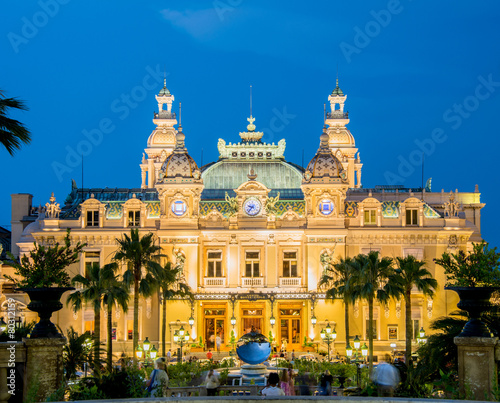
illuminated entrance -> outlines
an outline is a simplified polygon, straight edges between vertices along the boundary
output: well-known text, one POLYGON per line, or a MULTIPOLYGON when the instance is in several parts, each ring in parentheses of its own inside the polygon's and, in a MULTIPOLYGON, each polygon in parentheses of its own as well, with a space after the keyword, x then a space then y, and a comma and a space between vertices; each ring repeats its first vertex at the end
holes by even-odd
POLYGON ((279 335, 278 342, 282 343, 284 339, 287 344, 287 350, 291 351, 292 349, 299 350, 301 349, 302 341, 301 324, 302 320, 301 318, 302 306, 298 304, 296 305, 287 305, 279 305, 279 335))
POLYGON ((216 338, 218 335, 221 339, 221 347, 225 345, 226 312, 225 306, 208 306, 204 308, 204 337, 207 349, 216 350, 216 338))
POLYGON ((263 333, 263 320, 264 304, 260 304, 252 303, 254 304, 249 304, 241 303, 241 313, 242 323, 241 321, 242 330, 241 328, 242 333, 240 334, 245 334, 251 332, 253 328, 255 332, 259 333, 263 333))

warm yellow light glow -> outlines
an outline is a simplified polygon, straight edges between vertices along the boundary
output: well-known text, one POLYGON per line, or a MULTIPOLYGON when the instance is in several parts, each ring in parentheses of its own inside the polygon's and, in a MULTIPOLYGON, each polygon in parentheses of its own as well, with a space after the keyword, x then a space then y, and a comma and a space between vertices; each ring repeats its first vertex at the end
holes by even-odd
POLYGON ((146 337, 145 341, 143 343, 143 349, 145 352, 149 351, 151 344, 149 340, 148 341, 148 337, 146 337))
POLYGON ((360 347, 360 340, 357 334, 354 339, 354 347, 357 351, 360 347))
POLYGON ((351 346, 350 345, 349 343, 346 348, 346 355, 349 357, 351 357, 353 352, 353 350, 351 346))

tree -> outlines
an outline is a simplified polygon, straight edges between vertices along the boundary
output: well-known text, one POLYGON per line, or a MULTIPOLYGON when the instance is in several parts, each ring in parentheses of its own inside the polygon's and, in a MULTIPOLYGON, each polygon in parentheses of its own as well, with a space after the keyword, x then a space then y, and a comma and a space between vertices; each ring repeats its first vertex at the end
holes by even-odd
POLYGON ((353 272, 350 280, 352 285, 351 288, 352 292, 351 297, 352 301, 359 299, 365 299, 368 303, 369 324, 368 329, 369 351, 369 369, 372 370, 373 366, 373 313, 374 299, 386 304, 390 297, 398 295, 398 289, 393 286, 388 280, 394 271, 392 265, 392 259, 388 257, 379 258, 379 251, 371 251, 368 255, 360 254, 353 258, 352 262, 353 268, 353 272))
POLYGON ((10 110, 28 110, 28 109, 24 102, 15 98, 6 98, 3 91, 0 90, 0 142, 11 156, 14 155, 15 151, 21 148, 22 143, 29 144, 31 140, 31 134, 24 124, 14 119, 8 117, 10 110))
POLYGON ((326 298, 340 298, 343 300, 345 312, 345 327, 346 347, 349 343, 349 301, 352 299, 351 290, 352 283, 351 279, 353 271, 352 259, 348 257, 346 259, 340 258, 338 263, 328 265, 325 269, 319 283, 319 287, 331 287, 326 292, 326 298))
POLYGON ((121 262, 126 264, 127 268, 123 275, 124 283, 128 286, 134 285, 134 300, 133 346, 133 351, 134 357, 137 350, 139 334, 138 328, 139 306, 139 297, 142 296, 146 297, 150 296, 155 292, 157 287, 155 280, 162 266, 157 262, 164 255, 160 255, 161 247, 154 244, 154 233, 149 233, 141 237, 138 229, 131 229, 130 237, 125 233, 122 239, 116 239, 119 247, 112 259, 116 262, 121 262))
POLYGON ((410 254, 404 258, 400 257, 396 258, 397 267, 393 276, 391 276, 390 283, 394 284, 400 287, 399 291, 404 300, 405 306, 405 319, 406 333, 405 331, 406 342, 405 361, 409 365, 411 357, 412 326, 411 315, 411 293, 414 286, 425 296, 433 297, 434 291, 438 284, 429 271, 425 267, 425 262, 419 260, 410 254))
POLYGON ((71 325, 67 332, 67 343, 63 348, 63 363, 65 371, 65 376, 67 380, 76 378, 76 373, 78 369, 84 370, 85 365, 88 361, 89 350, 85 343, 90 336, 89 331, 79 335, 71 325))
POLYGON ((115 275, 119 265, 111 264, 110 267, 112 271, 107 279, 107 288, 103 296, 103 303, 107 308, 107 363, 108 371, 112 372, 112 314, 113 306, 120 307, 125 313, 128 309, 128 303, 130 296, 130 288, 124 283, 119 281, 118 275, 115 275))
POLYGON ((82 287, 71 293, 67 300, 67 304, 71 304, 75 312, 80 311, 86 303, 91 305, 94 311, 94 332, 93 336, 94 350, 94 356, 93 358, 94 364, 98 369, 100 358, 100 350, 101 308, 104 296, 109 292, 108 288, 110 284, 110 279, 114 278, 114 270, 116 266, 111 264, 103 267, 102 269, 96 265, 89 268, 84 275, 78 274, 73 277, 72 282, 73 285, 81 285, 82 287))
POLYGON ((162 300, 162 355, 166 357, 166 344, 165 337, 167 325, 166 320, 166 301, 174 298, 186 298, 193 299, 194 297, 189 286, 183 282, 180 276, 182 273, 182 268, 178 267, 172 267, 171 262, 167 262, 163 268, 157 274, 156 278, 159 289, 159 294, 162 300))

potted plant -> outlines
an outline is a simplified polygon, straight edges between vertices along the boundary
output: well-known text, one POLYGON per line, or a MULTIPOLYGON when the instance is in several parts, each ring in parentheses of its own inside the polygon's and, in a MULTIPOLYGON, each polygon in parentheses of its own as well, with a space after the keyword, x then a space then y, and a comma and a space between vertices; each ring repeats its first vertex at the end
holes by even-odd
POLYGON ((458 337, 492 337, 491 331, 480 319, 481 314, 491 307, 490 299, 493 292, 498 291, 500 284, 500 253, 496 253, 496 248, 490 249, 487 242, 483 241, 481 243, 473 244, 473 248, 471 252, 467 253, 461 250, 454 254, 444 253, 440 259, 434 259, 435 263, 443 267, 446 275, 447 281, 445 285, 445 289, 455 291, 459 295, 460 301, 456 306, 460 309, 468 312, 469 320, 458 337))
POLYGON ((199 341, 200 342, 191 344, 191 352, 203 352, 204 350, 204 345, 202 340, 202 336, 199 337, 199 341))
POLYGON ((58 338, 63 337, 57 330, 55 326, 50 320, 52 313, 62 309, 63 305, 60 301, 62 294, 67 291, 72 290, 69 274, 66 272, 66 268, 79 260, 79 256, 86 244, 78 243, 72 248, 70 238, 70 229, 68 229, 62 246, 57 243, 48 247, 34 243, 34 249, 21 257, 19 262, 11 253, 7 253, 10 261, 4 262, 14 268, 15 277, 5 275, 4 277, 13 282, 18 290, 28 293, 31 302, 27 306, 30 310, 38 313, 40 320, 35 326, 30 335, 31 338, 58 338))
POLYGON ((309 352, 314 352, 314 347, 315 347, 313 342, 308 342, 307 340, 307 336, 304 336, 304 340, 303 347, 304 351, 309 352))

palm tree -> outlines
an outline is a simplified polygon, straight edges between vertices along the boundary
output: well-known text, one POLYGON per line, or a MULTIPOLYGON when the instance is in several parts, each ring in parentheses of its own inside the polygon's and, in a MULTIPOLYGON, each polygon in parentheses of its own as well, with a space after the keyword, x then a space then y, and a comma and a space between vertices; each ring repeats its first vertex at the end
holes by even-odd
POLYGON ((159 294, 162 300, 162 354, 164 358, 166 355, 166 344, 165 337, 167 325, 166 320, 166 306, 167 300, 175 298, 188 298, 192 300, 194 296, 189 286, 180 279, 181 270, 183 269, 176 267, 172 267, 171 262, 167 262, 163 268, 158 274, 156 279, 159 287, 159 294))
POLYGON ((78 274, 73 277, 72 282, 73 285, 79 285, 83 286, 69 295, 67 304, 72 304, 74 311, 76 312, 82 309, 85 303, 89 303, 92 307, 94 311, 94 329, 93 340, 94 354, 93 359, 95 367, 99 369, 101 347, 100 346, 101 314, 101 308, 104 298, 110 291, 110 283, 115 277, 114 272, 117 266, 114 264, 109 264, 101 268, 96 264, 87 270, 84 276, 78 274))
POLYGON ((387 303, 389 297, 398 295, 399 289, 387 281, 393 273, 392 262, 392 258, 388 257, 379 258, 379 251, 372 251, 367 255, 362 254, 355 256, 352 262, 353 266, 353 271, 351 279, 352 300, 363 299, 368 302, 368 314, 369 318, 368 327, 369 353, 369 369, 372 370, 373 366, 373 311, 374 301, 377 300, 382 303, 387 303))
POLYGON ((326 292, 326 298, 340 298, 343 300, 345 311, 345 332, 346 348, 349 343, 349 302, 351 298, 351 291, 350 287, 352 283, 350 280, 353 272, 352 259, 348 257, 346 259, 340 258, 339 262, 332 265, 328 265, 320 279, 319 286, 330 287, 326 292))
POLYGON ((134 357, 137 350, 139 335, 138 325, 139 309, 139 299, 140 295, 147 297, 152 295, 157 287, 155 280, 161 270, 161 265, 157 262, 163 255, 159 254, 161 247, 154 244, 154 233, 149 233, 141 237, 138 229, 131 229, 130 237, 125 233, 122 239, 116 239, 119 246, 113 258, 114 262, 121 262, 126 264, 127 268, 123 275, 124 283, 130 287, 133 283, 134 289, 134 302, 133 345, 133 351, 134 357))
POLYGON ((89 332, 86 332, 80 335, 76 332, 71 325, 67 332, 67 343, 63 348, 63 362, 66 380, 76 378, 76 373, 79 368, 83 370, 88 360, 88 354, 89 352, 86 346, 86 341, 90 336, 89 332))
POLYGON ((108 371, 112 372, 112 310, 115 305, 121 308, 125 313, 128 308, 128 303, 130 296, 130 288, 128 287, 124 283, 119 281, 116 271, 119 266, 115 263, 108 266, 112 271, 112 273, 108 273, 107 282, 107 288, 103 296, 103 303, 107 308, 107 363, 108 371))
POLYGON ((15 151, 20 149, 22 143, 27 144, 31 142, 31 134, 24 124, 14 119, 8 118, 9 110, 11 109, 24 110, 28 110, 28 109, 24 102, 14 98, 6 98, 3 91, 0 90, 0 142, 11 156, 15 153, 15 151))
POLYGON ((399 291, 403 297, 405 305, 406 344, 405 361, 409 365, 411 357, 412 324, 411 317, 411 293, 414 286, 425 296, 433 297, 434 291, 438 284, 429 271, 425 267, 425 262, 419 260, 410 254, 407 257, 397 257, 396 260, 397 267, 394 274, 391 278, 390 282, 400 287, 399 291))

